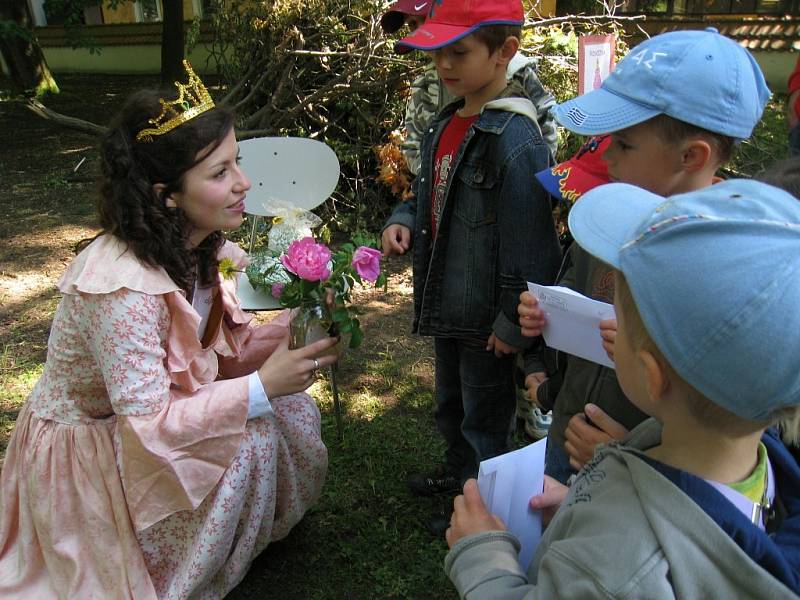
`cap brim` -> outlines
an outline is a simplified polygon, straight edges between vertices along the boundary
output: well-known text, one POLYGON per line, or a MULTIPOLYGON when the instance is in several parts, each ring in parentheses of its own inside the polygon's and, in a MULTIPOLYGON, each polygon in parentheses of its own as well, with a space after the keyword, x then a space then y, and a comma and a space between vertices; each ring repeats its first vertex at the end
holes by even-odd
POLYGON ((568 222, 569 229, 576 242, 588 252, 616 269, 620 270, 620 251, 627 244, 635 239, 640 233, 640 225, 653 213, 656 208, 665 202, 665 198, 632 185, 621 183, 611 183, 599 186, 585 193, 575 204, 569 213, 568 222))
POLYGON ((536 178, 550 195, 564 202, 574 202, 595 187, 608 183, 607 179, 601 179, 572 165, 573 171, 569 174, 554 172, 562 165, 557 165, 536 173, 536 178), (569 197, 565 197, 565 190, 569 197))
POLYGON ((410 35, 398 41, 395 45, 395 51, 401 54, 406 53, 414 49, 418 50, 429 51, 438 49, 448 45, 468 35, 480 27, 480 25, 469 27, 454 25, 426 22, 419 27, 410 35))
POLYGON ((599 88, 555 106, 554 113, 556 120, 564 127, 573 132, 583 135, 596 135, 618 131, 645 121, 661 113, 660 110, 637 103, 617 95, 603 88, 599 88))

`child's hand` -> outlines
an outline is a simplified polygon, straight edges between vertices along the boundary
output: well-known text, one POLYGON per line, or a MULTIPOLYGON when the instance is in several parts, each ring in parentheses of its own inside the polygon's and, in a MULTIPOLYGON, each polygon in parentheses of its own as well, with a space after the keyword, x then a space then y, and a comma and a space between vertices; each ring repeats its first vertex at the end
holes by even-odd
POLYGON ((616 421, 596 405, 588 403, 585 407, 585 414, 580 413, 573 416, 569 421, 565 434, 565 449, 570 457, 570 465, 575 469, 580 469, 589 460, 593 457, 595 448, 598 444, 607 443, 611 441, 620 441, 626 437, 629 432, 625 427, 616 421), (591 423, 587 421, 587 416, 591 419, 591 423))
POLYGON ((526 376, 524 383, 526 390, 526 395, 537 407, 542 408, 537 399, 537 391, 539 387, 547 378, 547 374, 544 372, 535 372, 537 373, 532 373, 526 376))
POLYGON ((450 526, 446 532, 446 539, 449 547, 451 547, 462 538, 470 535, 487 531, 505 531, 506 527, 502 520, 489 513, 480 495, 476 479, 468 479, 464 485, 463 494, 456 497, 454 501, 454 510, 451 517, 450 526))
POLYGON ((493 350, 496 357, 500 358, 505 355, 518 353, 520 349, 510 345, 500 339, 492 332, 487 342, 486 350, 491 351, 493 350))
POLYGON ((601 336, 603 340, 603 347, 612 361, 614 360, 614 347, 617 328, 617 323, 616 319, 606 319, 600 321, 599 326, 601 336))
POLYGON ((536 337, 540 335, 546 323, 544 311, 538 307, 538 299, 529 292, 525 291, 520 294, 520 303, 518 306, 518 313, 520 316, 520 323, 522 335, 529 337, 536 337))
POLYGON ((404 254, 410 247, 412 234, 409 228, 400 224, 391 224, 383 231, 382 238, 382 248, 384 256, 389 256, 393 254, 404 254))
POLYGON ((544 488, 542 493, 531 497, 529 504, 531 509, 541 511, 543 526, 547 526, 557 511, 567 494, 569 489, 568 486, 562 484, 558 481, 547 475, 544 476, 544 488))

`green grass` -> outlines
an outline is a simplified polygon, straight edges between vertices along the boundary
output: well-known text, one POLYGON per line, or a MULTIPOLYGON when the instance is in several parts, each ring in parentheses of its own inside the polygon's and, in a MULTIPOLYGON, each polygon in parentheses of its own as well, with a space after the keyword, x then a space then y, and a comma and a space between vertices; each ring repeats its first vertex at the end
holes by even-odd
POLYGON ((229 597, 233 599, 255 597, 254 590, 281 589, 281 599, 391 598, 406 599, 457 597, 443 573, 444 542, 431 537, 422 524, 436 512, 451 510, 451 499, 413 498, 405 487, 405 476, 412 471, 436 468, 444 449, 433 429, 431 379, 432 360, 428 346, 420 352, 374 351, 369 345, 373 340, 368 330, 366 347, 349 353, 339 377, 345 413, 343 438, 339 440, 329 382, 320 382, 312 389, 323 414, 323 437, 328 445, 330 461, 327 480, 320 500, 286 540, 270 545, 254 564, 245 582, 229 597), (359 370, 369 373, 369 383, 359 383, 359 370))

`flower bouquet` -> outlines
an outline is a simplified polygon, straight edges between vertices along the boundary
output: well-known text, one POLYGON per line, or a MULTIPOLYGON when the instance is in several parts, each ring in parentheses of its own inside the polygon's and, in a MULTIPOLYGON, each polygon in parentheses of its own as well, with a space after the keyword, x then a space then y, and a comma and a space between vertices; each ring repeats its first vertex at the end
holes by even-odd
POLYGON ((284 253, 271 259, 264 258, 256 267, 253 262, 246 272, 253 286, 260 287, 279 300, 281 306, 299 309, 293 318, 291 326, 292 347, 300 347, 325 335, 341 335, 343 339, 349 338, 349 347, 354 348, 361 344, 363 337, 359 322, 349 306, 354 285, 369 282, 377 286, 385 286, 386 276, 381 270, 381 253, 373 247, 365 237, 359 236, 334 251, 309 236, 291 242, 284 253))

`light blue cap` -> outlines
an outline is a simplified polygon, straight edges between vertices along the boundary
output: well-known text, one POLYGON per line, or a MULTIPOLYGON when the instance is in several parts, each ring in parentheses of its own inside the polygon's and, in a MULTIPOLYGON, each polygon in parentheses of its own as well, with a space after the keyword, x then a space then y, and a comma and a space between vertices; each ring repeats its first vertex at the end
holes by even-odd
POLYGON ((624 273, 635 302, 651 338, 678 374, 713 402, 748 420, 767 419, 778 408, 800 405, 800 201, 783 190, 756 181, 729 180, 695 192, 664 198, 628 184, 608 184, 586 192, 569 213, 569 228, 576 241, 588 251, 624 273))
POLYGON ((748 51, 710 27, 705 30, 675 31, 658 35, 632 48, 598 89, 557 105, 554 110, 556 119, 565 128, 582 135, 594 135, 618 131, 643 122, 659 114, 665 114, 676 119, 716 133, 737 139, 749 138, 762 113, 770 94, 760 67, 748 51))

